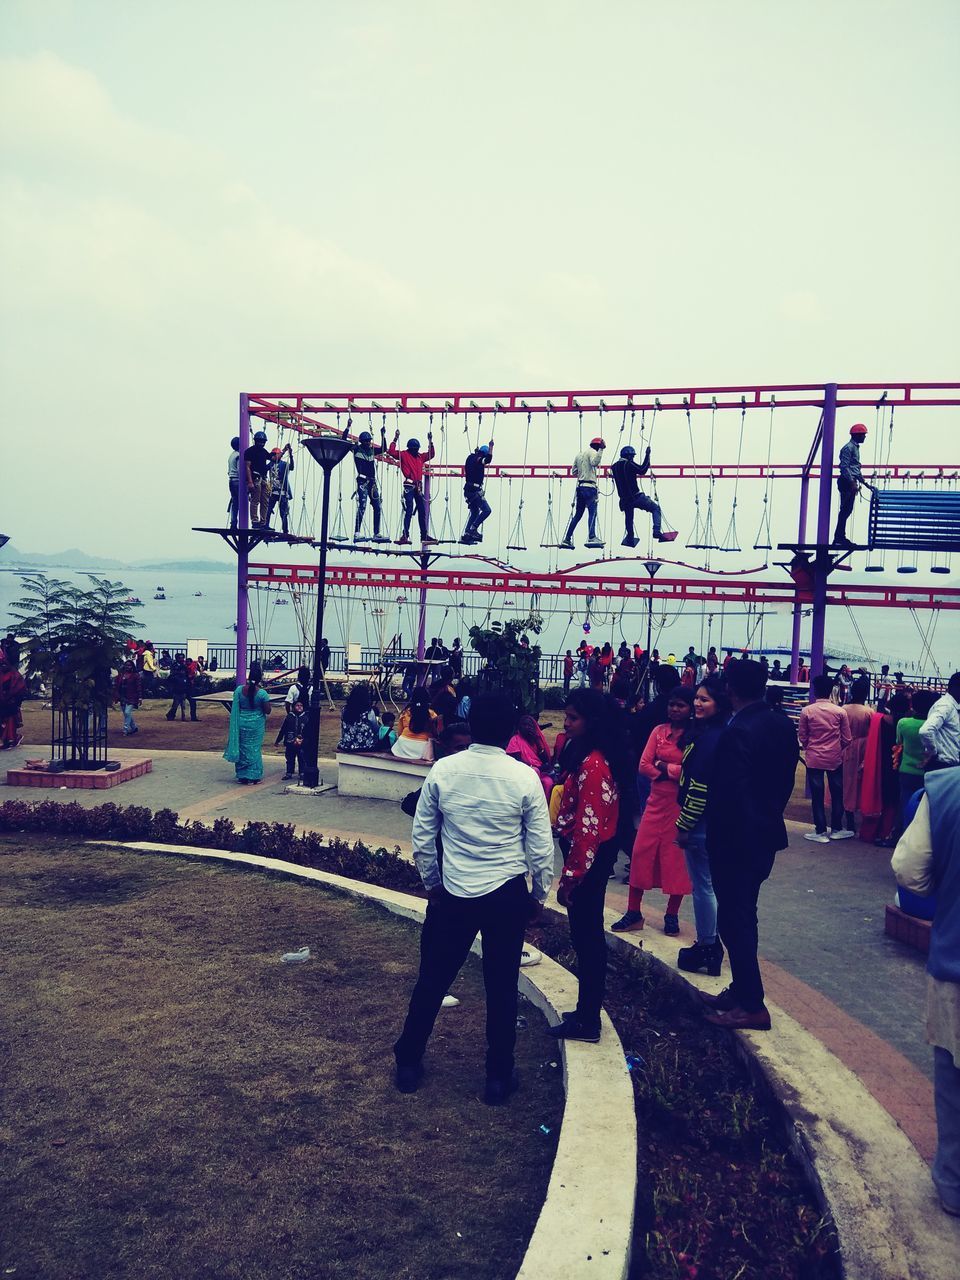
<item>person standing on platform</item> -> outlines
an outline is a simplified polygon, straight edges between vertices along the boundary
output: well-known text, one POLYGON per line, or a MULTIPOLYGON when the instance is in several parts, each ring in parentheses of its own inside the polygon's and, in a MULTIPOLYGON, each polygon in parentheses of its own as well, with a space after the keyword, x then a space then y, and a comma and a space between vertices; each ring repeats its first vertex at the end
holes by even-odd
POLYGON ((461 544, 472 545, 482 541, 481 527, 491 513, 491 508, 485 497, 484 489, 486 468, 492 460, 494 444, 492 438, 488 444, 481 444, 466 458, 464 466, 464 498, 469 511, 469 515, 461 540, 461 544))
POLYGON ((435 457, 432 432, 428 433, 428 450, 426 456, 421 453, 420 441, 415 438, 408 439, 406 450, 398 450, 399 431, 398 429, 388 449, 388 454, 398 459, 401 472, 402 482, 403 529, 401 537, 397 541, 398 545, 410 545, 410 527, 414 511, 416 509, 422 545, 434 544, 437 540, 428 533, 428 516, 423 489, 424 466, 435 457))
POLYGON ((789 844, 783 815, 794 786, 799 753, 796 731, 788 717, 775 713, 764 701, 765 677, 759 662, 746 659, 729 664, 725 678, 733 712, 717 743, 706 804, 706 838, 712 883, 718 907, 718 933, 727 950, 732 976, 732 984, 717 996, 699 993, 709 1008, 707 1019, 720 1027, 768 1030, 771 1024, 758 963, 758 926, 757 907, 760 888, 771 873, 777 853, 789 844))
POLYGON ((846 524, 853 511, 856 498, 861 488, 874 489, 862 476, 860 458, 860 447, 868 434, 867 427, 861 422, 850 427, 850 440, 840 449, 837 485, 840 497, 837 522, 832 545, 836 547, 854 548, 855 544, 846 535, 846 524))
POLYGON ((272 457, 265 447, 267 436, 264 431, 260 430, 254 434, 254 443, 245 451, 244 460, 250 509, 250 527, 263 528, 267 526, 270 501, 270 471, 272 463, 272 457))
POLYGON ((576 479, 575 506, 564 537, 560 545, 564 549, 574 550, 573 534, 584 513, 588 514, 588 537, 585 545, 589 548, 602 548, 604 544, 597 531, 598 503, 598 469, 601 463, 605 442, 600 436, 591 440, 589 448, 580 452, 573 462, 571 473, 576 479))
POLYGON ((239 474, 240 458, 239 451, 240 441, 239 437, 233 437, 230 442, 231 450, 227 462, 227 473, 229 494, 228 511, 229 528, 236 528, 238 523, 239 503, 239 474))
POLYGON ((648 473, 650 465, 650 449, 648 445, 641 465, 635 462, 636 450, 628 444, 621 449, 619 458, 610 468, 619 499, 619 506, 624 515, 625 523, 625 535, 621 545, 634 548, 639 541, 634 528, 634 512, 638 509, 649 512, 652 516, 653 536, 659 542, 673 541, 677 536, 675 532, 665 534, 662 530, 662 512, 659 504, 640 490, 638 480, 648 473))
POLYGON ((288 442, 283 449, 275 448, 271 454, 271 490, 267 522, 269 526, 275 509, 279 506, 282 530, 285 535, 289 534, 289 508, 292 491, 289 478, 294 468, 292 450, 288 442))
POLYGON ((515 713, 510 699, 501 693, 476 697, 470 707, 471 746, 436 762, 424 782, 412 829, 413 855, 429 900, 421 936, 420 969, 403 1030, 395 1045, 396 1086, 401 1093, 414 1093, 423 1079, 422 1058, 444 996, 465 961, 478 931, 482 938, 487 1009, 486 1104, 503 1104, 519 1085, 514 1067, 519 969, 526 925, 538 917, 553 879, 554 845, 543 787, 531 769, 507 756, 504 749, 514 728, 515 713), (436 838, 442 833, 443 859, 439 861, 436 838), (527 885, 527 872, 532 875, 532 894, 527 885))
POLYGON ((925 789, 915 816, 898 843, 891 863, 898 883, 910 892, 924 896, 936 893, 937 905, 931 931, 927 970, 926 1030, 934 1052, 934 1089, 938 1142, 931 1174, 944 1212, 960 1217, 960 767, 927 774, 925 789))
MULTIPOLYGON (((373 517, 373 528, 372 541, 377 543, 390 542, 389 536, 381 532, 382 500, 377 481, 376 462, 387 450, 385 428, 381 427, 380 445, 374 445, 372 434, 368 431, 361 431, 353 448, 353 453, 356 472, 356 508, 354 542, 363 542, 362 527, 368 502, 372 509, 373 517)), ((343 439, 348 439, 352 424, 348 422, 343 434, 343 439)))
POLYGON ((843 709, 831 700, 833 677, 823 674, 814 678, 812 685, 815 701, 802 708, 797 728, 799 744, 803 749, 807 778, 810 789, 814 830, 803 834, 806 840, 821 843, 853 837, 854 832, 844 828, 843 763, 845 754, 852 739, 850 724, 843 709), (828 835, 825 805, 825 776, 829 788, 831 804, 831 828, 828 835))

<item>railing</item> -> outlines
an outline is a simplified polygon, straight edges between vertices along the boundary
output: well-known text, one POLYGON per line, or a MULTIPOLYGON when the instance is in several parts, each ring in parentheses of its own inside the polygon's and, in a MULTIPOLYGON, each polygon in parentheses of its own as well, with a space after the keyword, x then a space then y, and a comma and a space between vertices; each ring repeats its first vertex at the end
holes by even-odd
MULTIPOLYGON (((249 660, 258 659, 266 670, 279 669, 294 670, 302 665, 312 666, 313 656, 312 647, 300 645, 276 645, 266 646, 251 644, 249 648, 249 660)), ((564 655, 559 653, 543 653, 540 660, 539 681, 541 685, 562 684, 564 655)), ((216 661, 217 669, 232 671, 236 669, 236 645, 207 644, 208 662, 216 661)), ((910 674, 904 679, 912 687, 943 691, 947 684, 944 676, 910 674)), ((330 662, 327 669, 330 675, 346 675, 346 649, 342 646, 331 646, 330 662)), ((363 646, 360 651, 360 670, 374 671, 382 661, 381 650, 363 646)), ((481 665, 480 654, 464 650, 462 667, 463 675, 474 676, 479 672, 481 665)), ((390 660, 401 664, 416 660, 413 648, 400 648, 390 652, 390 660)), ((185 651, 185 644, 154 645, 158 653, 166 648, 172 654, 185 651)), ((878 674, 871 673, 872 695, 876 697, 882 681, 878 674)), ((788 657, 785 650, 770 649, 767 657, 788 657)), ((829 662, 831 671, 840 665, 835 659, 829 662)))

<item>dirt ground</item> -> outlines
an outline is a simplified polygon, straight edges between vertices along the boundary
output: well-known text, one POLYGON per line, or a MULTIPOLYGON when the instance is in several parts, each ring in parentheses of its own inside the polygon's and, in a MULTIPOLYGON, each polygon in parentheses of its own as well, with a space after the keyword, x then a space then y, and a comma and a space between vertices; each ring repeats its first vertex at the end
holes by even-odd
POLYGON ((517 1033, 522 1090, 502 1109, 482 1105, 484 1000, 479 966, 471 960, 454 987, 462 1005, 442 1013, 427 1056, 428 1077, 419 1093, 403 1097, 392 1088, 392 1048, 416 972, 418 930, 386 914, 312 886, 220 867, 86 847, 62 840, 6 836, 0 839, 0 995, 7 1018, 0 1142, 0 1273, 47 1280, 190 1277, 194 1280, 406 1280, 493 1280, 516 1272, 543 1200, 562 1117, 562 1088, 554 1046, 533 1006, 521 1005, 528 1024, 517 1033), (304 965, 282 965, 281 952, 308 943, 315 957, 304 965))

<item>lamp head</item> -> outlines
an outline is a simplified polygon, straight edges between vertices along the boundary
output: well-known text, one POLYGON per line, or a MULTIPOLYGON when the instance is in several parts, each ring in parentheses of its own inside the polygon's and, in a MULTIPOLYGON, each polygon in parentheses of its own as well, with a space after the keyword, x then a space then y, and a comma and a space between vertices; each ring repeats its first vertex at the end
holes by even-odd
POLYGON ((338 436, 325 435, 309 437, 305 442, 305 446, 312 458, 326 470, 330 471, 339 464, 352 448, 351 442, 338 436))

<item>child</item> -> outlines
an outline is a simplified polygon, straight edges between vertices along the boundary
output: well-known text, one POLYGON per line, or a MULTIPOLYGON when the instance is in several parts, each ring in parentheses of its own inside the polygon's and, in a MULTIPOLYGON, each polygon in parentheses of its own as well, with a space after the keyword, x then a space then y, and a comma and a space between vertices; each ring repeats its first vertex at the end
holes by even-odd
POLYGON ((397 739, 397 735, 393 727, 395 722, 395 716, 392 712, 383 711, 380 718, 381 722, 378 730, 377 749, 381 751, 389 751, 397 739))
POLYGON ((293 779, 295 770, 298 778, 302 769, 302 750, 306 718, 302 701, 296 701, 284 720, 281 730, 286 756, 286 772, 281 780, 288 781, 293 779))

